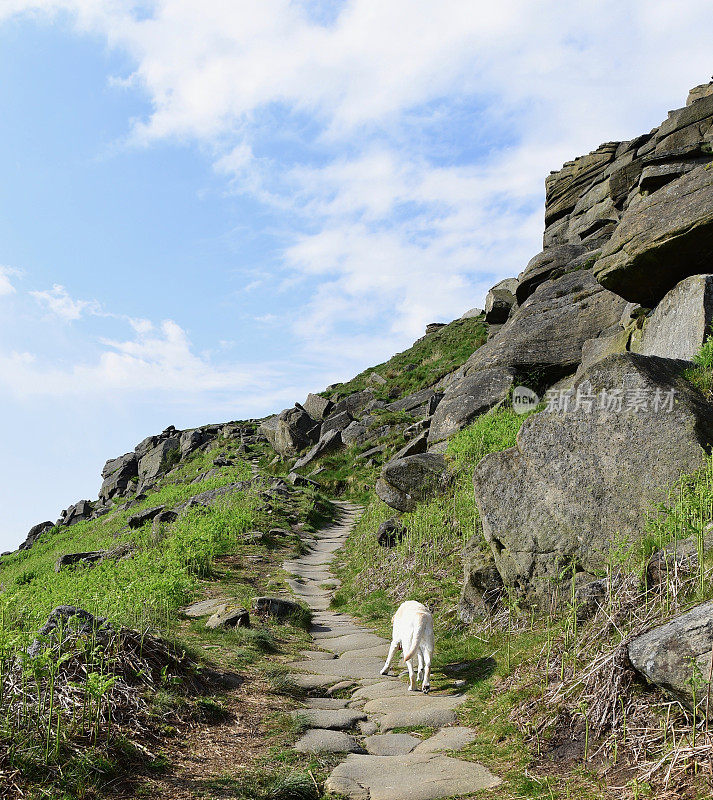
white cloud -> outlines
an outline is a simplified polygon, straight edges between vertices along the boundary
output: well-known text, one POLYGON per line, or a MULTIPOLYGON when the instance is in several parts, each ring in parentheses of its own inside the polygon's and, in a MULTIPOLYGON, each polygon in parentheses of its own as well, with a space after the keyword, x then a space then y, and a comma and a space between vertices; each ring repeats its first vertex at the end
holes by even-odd
POLYGON ((104 36, 110 45, 128 54, 134 66, 122 83, 146 93, 152 112, 135 122, 129 138, 144 146, 168 138, 207 144, 213 151, 216 170, 230 179, 232 188, 270 205, 282 215, 286 281, 304 280, 314 286, 313 300, 295 314, 295 326, 307 350, 342 341, 336 335, 343 322, 373 325, 400 344, 434 317, 453 316, 482 301, 484 291, 501 277, 519 272, 540 245, 543 180, 549 170, 609 139, 636 136, 664 118, 666 108, 682 105, 687 88, 709 77, 713 26, 700 24, 711 15, 707 0, 630 0, 575 0, 571 2, 511 0, 488 4, 462 0, 349 0, 331 5, 283 0, 117 2, 113 0, 6 0, 0 13, 70 14, 80 30, 104 36))
POLYGON ((72 321, 80 319, 85 313, 97 315, 102 313, 101 306, 97 300, 79 300, 71 297, 64 286, 55 283, 51 290, 29 292, 40 304, 53 314, 66 321, 72 321))
POLYGON ((12 294, 16 291, 14 286, 11 281, 11 277, 18 275, 18 271, 10 267, 6 266, 0 265, 0 296, 12 294))
POLYGON ((72 396, 101 398, 123 393, 136 396, 173 397, 175 402, 194 402, 197 396, 208 398, 213 394, 225 392, 255 391, 268 385, 271 371, 269 367, 259 371, 248 365, 218 365, 195 353, 185 331, 175 321, 165 320, 157 326, 146 320, 130 320, 134 336, 123 340, 100 338, 101 352, 92 360, 85 359, 78 363, 67 364, 60 360, 49 360, 28 352, 0 352, 0 387, 17 396, 72 396))

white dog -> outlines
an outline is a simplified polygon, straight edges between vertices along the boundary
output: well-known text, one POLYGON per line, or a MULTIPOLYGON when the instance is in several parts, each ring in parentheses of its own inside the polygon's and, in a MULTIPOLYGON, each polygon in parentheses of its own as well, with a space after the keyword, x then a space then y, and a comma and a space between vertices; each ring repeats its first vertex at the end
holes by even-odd
POLYGON ((431 661, 434 648, 434 632, 432 615, 426 606, 416 601, 405 601, 398 609, 393 617, 393 629, 392 640, 387 659, 381 671, 382 676, 388 673, 390 664, 397 649, 402 649, 403 657, 409 672, 409 691, 416 691, 416 680, 422 680, 422 692, 428 693, 430 686, 431 661), (418 655, 418 675, 414 680, 414 669, 412 661, 414 655, 418 655))

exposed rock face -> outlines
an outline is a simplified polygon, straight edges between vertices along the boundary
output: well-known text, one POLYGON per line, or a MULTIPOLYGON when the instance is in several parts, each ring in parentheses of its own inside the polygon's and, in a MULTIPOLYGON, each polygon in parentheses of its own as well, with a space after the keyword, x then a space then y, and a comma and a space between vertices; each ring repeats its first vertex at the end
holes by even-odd
POLYGON ((652 504, 663 499, 666 491, 683 472, 692 472, 704 463, 706 448, 713 440, 713 409, 680 373, 687 363, 628 354, 610 357, 590 368, 575 384, 580 397, 570 401, 572 409, 538 413, 525 421, 514 448, 486 456, 475 468, 474 489, 484 531, 505 584, 528 594, 540 592, 570 564, 578 571, 593 572, 605 565, 608 549, 617 535, 635 541, 642 533, 645 516, 652 504), (618 411, 617 391, 622 405, 618 411), (602 391, 608 392, 602 405, 602 391))
POLYGON ((628 645, 629 657, 633 667, 651 682, 662 687, 692 709, 694 687, 696 696, 696 707, 700 713, 706 714, 706 695, 710 691, 711 657, 713 649, 713 601, 709 601, 676 618, 633 639, 628 645))
POLYGON ((466 376, 487 368, 509 369, 528 374, 536 371, 540 376, 553 382, 565 375, 574 372, 581 361, 582 347, 586 340, 597 337, 605 330, 618 326, 626 303, 621 297, 603 289, 588 269, 567 274, 555 280, 546 280, 535 291, 514 313, 498 334, 475 352, 466 363, 463 371, 466 376))
POLYGON ((446 391, 432 418, 428 434, 428 442, 432 444, 443 440, 470 424, 476 417, 484 413, 505 399, 514 383, 514 375, 511 370, 504 368, 492 368, 481 370, 451 384, 446 391))
POLYGON ((316 394, 310 393, 303 405, 306 412, 315 420, 322 420, 331 414, 334 407, 333 402, 316 394))
POLYGON ((28 533, 24 542, 19 546, 18 550, 26 550, 33 546, 42 534, 54 527, 54 523, 48 521, 40 523, 32 527, 28 533))
POLYGON ((284 410, 279 416, 275 433, 273 446, 277 453, 283 456, 293 455, 315 443, 319 437, 319 425, 301 406, 297 405, 293 408, 284 410))
POLYGON ((642 354, 689 360, 696 354, 711 331, 711 323, 713 319, 713 274, 690 276, 666 294, 645 324, 641 344, 638 351, 642 354))
POLYGON ((296 461, 294 467, 297 469, 307 466, 315 460, 326 454, 334 451, 342 447, 342 435, 340 431, 336 430, 331 430, 315 444, 308 453, 296 461))
POLYGON ((503 590, 503 583, 496 566, 494 557, 490 551, 483 548, 481 541, 474 537, 468 542, 464 551, 464 581, 457 613, 462 622, 471 623, 493 609, 497 604, 503 590))
POLYGON ((518 283, 517 279, 511 278, 502 281, 495 285, 487 294, 485 304, 485 321, 490 324, 503 324, 507 319, 513 306, 516 302, 516 297, 515 293, 517 289, 518 283))
POLYGON ((431 453, 423 453, 392 461, 383 466, 381 476, 375 487, 377 495, 388 505, 402 512, 414 510, 417 501, 422 501, 437 491, 447 477, 446 464, 443 455, 431 453))
POLYGON ((180 435, 174 429, 167 435, 159 437, 152 447, 137 449, 137 455, 142 452, 138 462, 138 474, 139 490, 153 486, 160 474, 164 472, 169 458, 169 454, 175 454, 176 460, 180 457, 180 435))
POLYGON ((108 500, 114 497, 126 495, 133 480, 138 477, 138 461, 135 453, 131 452, 107 461, 101 473, 103 480, 99 493, 101 499, 108 500))
POLYGON ((614 141, 600 145, 594 152, 566 163, 559 171, 551 173, 545 181, 546 195, 545 225, 548 226, 574 211, 578 203, 586 191, 601 174, 605 168, 615 160, 619 143, 614 141))
MULTIPOLYGON (((711 268, 710 255, 713 249, 713 171, 704 166, 699 166, 628 208, 610 241, 605 246, 594 270, 601 284, 629 300, 651 307, 681 280, 690 275, 708 272, 711 268)), ((713 96, 710 100, 713 114, 713 96)))
POLYGON ((590 251, 584 245, 569 243, 549 247, 531 259, 524 271, 519 275, 516 293, 517 302, 522 305, 540 284, 549 279, 560 277, 569 272, 576 271, 581 265, 583 255, 588 256, 590 251))

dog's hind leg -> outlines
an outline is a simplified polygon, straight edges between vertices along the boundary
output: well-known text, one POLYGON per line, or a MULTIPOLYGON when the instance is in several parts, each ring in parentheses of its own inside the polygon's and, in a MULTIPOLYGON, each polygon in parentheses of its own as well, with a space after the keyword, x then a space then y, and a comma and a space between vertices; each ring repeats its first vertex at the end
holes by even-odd
POLYGON ((399 642, 394 640, 391 643, 388 655, 385 663, 381 671, 380 675, 385 675, 388 673, 390 665, 395 653, 399 646, 399 642))
POLYGON ((409 677, 409 684, 408 691, 416 691, 416 686, 415 673, 413 665, 412 659, 405 662, 408 669, 409 677))
POLYGON ((419 650, 418 655, 418 664, 417 681, 421 681, 423 676, 424 667, 424 663, 423 654, 421 650, 419 650))
POLYGON ((424 693, 428 693, 430 689, 431 658, 431 654, 426 648, 423 655, 424 663, 424 668, 422 684, 422 690, 424 693))

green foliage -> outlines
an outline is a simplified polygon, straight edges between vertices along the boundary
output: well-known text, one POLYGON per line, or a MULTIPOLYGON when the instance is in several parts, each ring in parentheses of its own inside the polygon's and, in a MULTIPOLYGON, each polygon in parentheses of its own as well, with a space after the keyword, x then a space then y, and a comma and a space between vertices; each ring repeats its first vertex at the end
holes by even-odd
POLYGON ((713 335, 709 334, 693 359, 696 366, 687 370, 684 374, 687 379, 710 399, 713 395, 713 335))
POLYGON ((408 532, 395 548, 382 548, 374 535, 380 523, 394 515, 394 511, 373 496, 345 546, 344 562, 339 574, 344 584, 334 597, 337 606, 358 604, 361 612, 366 618, 382 621, 389 618, 396 604, 406 598, 417 599, 436 609, 453 609, 459 595, 462 576, 462 548, 472 536, 480 536, 478 511, 474 501, 472 482, 473 468, 485 455, 511 447, 526 416, 517 415, 512 409, 500 409, 480 417, 470 426, 457 434, 449 441, 447 457, 453 478, 446 491, 418 505, 414 511, 400 516, 408 532))
POLYGON ((366 370, 349 381, 338 386, 334 392, 339 398, 372 386, 377 398, 388 400, 407 395, 431 386, 447 374, 462 365, 487 339, 487 327, 482 316, 452 322, 415 343, 412 347, 394 356, 386 362, 366 370), (372 373, 376 373, 387 382, 382 385, 372 383, 369 378, 372 373))

